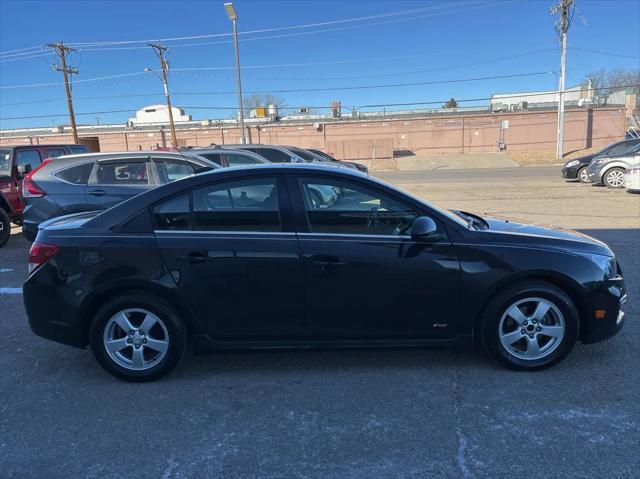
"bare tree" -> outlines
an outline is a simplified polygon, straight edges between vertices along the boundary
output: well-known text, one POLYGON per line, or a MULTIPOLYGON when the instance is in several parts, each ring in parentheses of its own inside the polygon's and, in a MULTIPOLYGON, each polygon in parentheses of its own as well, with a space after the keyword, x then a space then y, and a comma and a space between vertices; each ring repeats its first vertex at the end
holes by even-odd
POLYGON ((623 69, 620 68, 612 70, 601 69, 586 75, 584 82, 587 83, 590 79, 596 95, 605 95, 623 87, 636 93, 640 91, 640 69, 623 69))
POLYGON ((262 108, 266 108, 270 105, 275 105, 279 107, 277 108, 282 108, 286 106, 284 100, 280 97, 274 94, 268 93, 254 93, 244 97, 243 101, 247 116, 249 115, 251 110, 262 107, 262 108))

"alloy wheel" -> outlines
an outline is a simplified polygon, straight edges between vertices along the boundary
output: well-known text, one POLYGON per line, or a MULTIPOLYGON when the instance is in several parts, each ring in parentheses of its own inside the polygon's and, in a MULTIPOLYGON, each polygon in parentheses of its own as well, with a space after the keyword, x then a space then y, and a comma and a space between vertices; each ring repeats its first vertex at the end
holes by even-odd
POLYGON ((511 304, 505 311, 501 318, 498 329, 499 339, 505 350, 519 359, 532 361, 547 357, 560 346, 565 334, 565 325, 564 316, 556 305, 545 299, 537 297, 528 297, 511 304))
POLYGON ((139 371, 151 368, 159 363, 166 355, 169 348, 169 335, 166 325, 158 316, 144 309, 133 308, 120 311, 111 317, 105 326, 103 336, 103 345, 109 357, 118 365, 129 370, 139 371))
POLYGON ((586 166, 585 168, 582 168, 579 173, 579 179, 581 182, 588 183, 589 181, 588 174, 586 166))
POLYGON ((618 170, 614 170, 607 174, 607 185, 614 188, 618 188, 623 186, 624 178, 624 173, 618 170))

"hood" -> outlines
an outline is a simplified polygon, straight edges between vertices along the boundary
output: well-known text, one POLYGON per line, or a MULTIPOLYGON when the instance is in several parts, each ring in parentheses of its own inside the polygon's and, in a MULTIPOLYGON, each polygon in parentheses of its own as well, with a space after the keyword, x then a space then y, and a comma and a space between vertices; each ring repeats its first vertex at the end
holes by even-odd
POLYGON ((579 232, 559 227, 535 224, 528 224, 504 219, 488 217, 484 218, 490 228, 485 232, 495 235, 496 240, 502 239, 508 242, 526 243, 533 247, 545 247, 570 251, 614 256, 606 244, 594 238, 579 232))

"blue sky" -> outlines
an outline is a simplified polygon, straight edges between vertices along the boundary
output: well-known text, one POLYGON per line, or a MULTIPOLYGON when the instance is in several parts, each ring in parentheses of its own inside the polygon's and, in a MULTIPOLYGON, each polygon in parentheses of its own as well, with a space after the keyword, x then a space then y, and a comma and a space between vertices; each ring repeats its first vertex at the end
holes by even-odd
MULTIPOLYGON (((541 74, 501 79, 396 87, 277 93, 290 106, 328 106, 331 100, 341 100, 345 107, 366 105, 488 97, 493 93, 554 89, 556 77, 546 72, 559 70, 558 44, 549 9, 553 1, 496 0, 368 1, 259 1, 239 0, 234 3, 238 12, 240 32, 341 21, 317 26, 241 35, 240 48, 244 91, 268 91, 354 87, 443 81, 508 75, 541 74)), ((0 119, 0 129, 67 124, 64 89, 60 84, 21 88, 15 86, 61 82, 61 76, 50 67, 55 57, 27 48, 62 40, 69 44, 85 43, 70 61, 80 69, 73 90, 76 113, 128 110, 163 101, 161 83, 153 74, 139 74, 148 66, 158 68, 158 59, 143 42, 91 46, 90 42, 117 42, 230 33, 231 27, 221 1, 33 1, 1 0, 0 7, 0 118, 48 115, 52 118, 0 119), (97 81, 91 79, 122 74, 131 75, 97 81)), ((233 49, 229 35, 164 42, 171 48, 168 58, 173 69, 170 78, 173 104, 184 107, 196 118, 230 118, 236 105, 233 49), (221 109, 194 109, 189 106, 214 107, 221 109)), ((621 56, 569 49, 567 85, 579 83, 587 73, 602 68, 640 68, 640 1, 580 1, 569 35, 569 47, 613 53, 621 56)), ((78 115, 79 124, 109 123, 125 121, 133 112, 78 115)))

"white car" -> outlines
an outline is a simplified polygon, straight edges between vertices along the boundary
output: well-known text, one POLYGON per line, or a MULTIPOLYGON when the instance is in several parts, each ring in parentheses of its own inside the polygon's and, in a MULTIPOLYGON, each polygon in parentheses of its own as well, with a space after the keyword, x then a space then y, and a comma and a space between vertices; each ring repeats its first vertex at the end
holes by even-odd
POLYGON ((629 191, 636 192, 640 191, 640 163, 636 163, 628 168, 625 173, 624 178, 624 185, 629 191))

